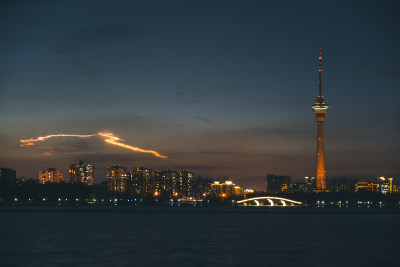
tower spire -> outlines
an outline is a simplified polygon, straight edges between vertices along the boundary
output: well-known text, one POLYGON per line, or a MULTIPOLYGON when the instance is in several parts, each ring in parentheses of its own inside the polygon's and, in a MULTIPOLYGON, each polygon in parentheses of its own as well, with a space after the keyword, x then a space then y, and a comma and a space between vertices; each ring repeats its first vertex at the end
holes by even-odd
POLYGON ((322 94, 322 46, 320 46, 319 53, 319 95, 317 96, 322 97, 323 97, 322 94))

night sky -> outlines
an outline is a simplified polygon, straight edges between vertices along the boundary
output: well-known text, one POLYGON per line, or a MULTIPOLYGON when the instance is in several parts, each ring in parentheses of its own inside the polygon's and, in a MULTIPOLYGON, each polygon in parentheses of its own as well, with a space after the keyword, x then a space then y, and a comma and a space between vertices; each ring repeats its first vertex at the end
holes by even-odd
POLYGON ((192 170, 195 174, 217 178, 229 177, 241 185, 256 183, 260 190, 266 173, 291 175, 295 181, 301 181, 304 176, 315 175, 315 161, 317 124, 311 107, 318 93, 318 49, 323 48, 323 94, 330 106, 325 123, 327 177, 349 174, 368 177, 385 176, 400 178, 400 108, 398 103, 400 95, 400 7, 396 1, 285 1, 81 1, 0 1, 0 166, 18 170, 16 175, 37 178, 39 169, 58 168, 64 172, 64 179, 68 180, 68 164, 82 160, 95 165, 95 182, 105 181, 107 165, 119 164, 128 168, 144 166, 159 170, 167 168, 192 170), (19 140, 54 134, 94 134, 108 131, 125 140, 126 144, 156 151, 169 157, 164 159, 109 144, 97 136, 90 138, 60 137, 46 140, 29 147, 20 147, 19 140))

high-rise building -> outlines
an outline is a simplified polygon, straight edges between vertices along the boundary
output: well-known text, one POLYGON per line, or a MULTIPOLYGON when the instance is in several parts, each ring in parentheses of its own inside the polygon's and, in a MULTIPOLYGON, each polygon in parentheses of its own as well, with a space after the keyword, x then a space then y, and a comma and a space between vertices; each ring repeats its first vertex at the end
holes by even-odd
POLYGON ((192 172, 185 170, 184 170, 180 172, 180 193, 185 196, 193 196, 193 178, 194 176, 192 172))
POLYGON ((209 197, 209 196, 211 192, 211 186, 213 182, 214 181, 210 178, 205 178, 197 177, 197 178, 193 180, 193 196, 197 197, 198 198, 204 198, 209 197))
POLYGON ((124 193, 126 190, 126 183, 127 171, 125 167, 122 167, 118 165, 114 165, 107 168, 107 187, 109 191, 116 193, 124 193))
POLYGON ((139 178, 134 171, 131 171, 127 172, 126 181, 127 179, 127 190, 130 194, 135 195, 139 195, 141 191, 141 185, 142 181, 140 176, 139 178))
POLYGON ((138 167, 127 173, 127 190, 130 194, 134 194, 144 196, 160 196, 167 197, 172 196, 176 197, 181 196, 194 196, 193 184, 194 174, 191 172, 186 170, 180 171, 169 169, 162 171, 155 171, 146 167, 138 167))
POLYGON ((79 163, 78 164, 72 163, 74 164, 70 164, 69 171, 69 182, 72 183, 80 183, 88 185, 93 185, 94 177, 94 168, 93 164, 84 164, 83 161, 79 161, 79 163))
POLYGON ((160 180, 160 184, 161 190, 165 192, 169 195, 178 196, 180 193, 180 184, 181 180, 180 177, 180 173, 177 171, 169 169, 160 172, 158 177, 160 180))
POLYGON ((313 110, 316 115, 316 120, 318 125, 317 146, 317 152, 316 175, 316 191, 319 192, 326 191, 326 176, 325 161, 324 140, 325 142, 324 135, 324 129, 323 124, 325 120, 325 115, 329 107, 326 102, 322 94, 322 50, 320 47, 319 58, 319 93, 317 98, 313 106, 312 105, 313 110))
POLYGON ((279 175, 267 174, 266 179, 266 188, 268 193, 278 193, 286 190, 289 189, 289 188, 291 184, 291 177, 289 176, 283 176, 279 175))
POLYGON ((39 182, 40 184, 53 183, 59 183, 63 181, 63 175, 62 171, 57 170, 54 168, 50 168, 47 170, 40 170, 39 173, 39 182))
POLYGON ((155 171, 146 167, 138 167, 127 173, 127 187, 128 191, 132 194, 137 194, 145 196, 145 195, 149 196, 153 194, 159 190, 157 186, 156 175, 155 171))
POLYGON ((16 171, 12 169, 8 168, 6 168, 2 167, 1 169, 0 167, 0 183, 9 184, 15 183, 16 181, 16 171))
POLYGON ((226 181, 223 183, 218 182, 220 181, 213 181, 215 182, 211 184, 211 196, 214 197, 219 198, 223 198, 243 195, 243 189, 238 186, 237 186, 231 181, 226 181))

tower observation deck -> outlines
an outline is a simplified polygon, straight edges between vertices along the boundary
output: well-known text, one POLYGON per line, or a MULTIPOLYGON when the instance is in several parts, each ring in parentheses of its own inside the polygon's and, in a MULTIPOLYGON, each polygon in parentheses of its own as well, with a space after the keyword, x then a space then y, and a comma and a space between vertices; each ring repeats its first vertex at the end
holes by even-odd
POLYGON ((317 98, 312 108, 316 116, 317 126, 318 124, 317 145, 316 180, 316 191, 321 192, 326 191, 326 177, 325 160, 324 141, 325 141, 323 124, 325 120, 325 115, 329 107, 326 102, 322 94, 322 50, 320 47, 319 56, 319 93, 317 98))

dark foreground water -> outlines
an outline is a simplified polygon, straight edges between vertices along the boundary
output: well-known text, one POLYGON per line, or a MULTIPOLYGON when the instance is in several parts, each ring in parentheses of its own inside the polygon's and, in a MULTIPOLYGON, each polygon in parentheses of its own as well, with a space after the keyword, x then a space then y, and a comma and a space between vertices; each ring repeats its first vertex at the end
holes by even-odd
POLYGON ((398 266, 400 245, 400 209, 322 209, 302 208, 190 207, 1 207, 0 212, 0 266, 385 266, 398 266))

